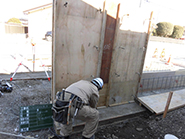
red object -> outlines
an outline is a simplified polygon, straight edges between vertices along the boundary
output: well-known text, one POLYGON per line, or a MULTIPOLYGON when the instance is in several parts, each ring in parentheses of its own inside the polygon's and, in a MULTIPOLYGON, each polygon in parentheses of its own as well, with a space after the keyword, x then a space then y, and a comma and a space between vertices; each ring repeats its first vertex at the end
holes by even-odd
POLYGON ((171 63, 171 54, 167 62, 167 63, 164 64, 170 65, 171 63))
POLYGON ((32 46, 35 46, 36 43, 31 43, 32 46))
POLYGON ((11 77, 10 80, 11 81, 14 79, 11 77))

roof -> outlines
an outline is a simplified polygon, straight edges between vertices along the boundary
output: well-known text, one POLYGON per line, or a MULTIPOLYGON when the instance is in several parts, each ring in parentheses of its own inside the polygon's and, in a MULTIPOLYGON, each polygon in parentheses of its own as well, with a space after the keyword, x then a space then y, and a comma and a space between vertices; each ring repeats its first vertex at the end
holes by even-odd
POLYGON ((25 19, 21 18, 19 19, 21 23, 17 23, 9 22, 5 22, 5 25, 16 26, 21 26, 28 27, 28 19, 25 19))
POLYGON ((51 8, 52 7, 52 3, 48 3, 50 4, 47 4, 40 6, 30 9, 23 11, 24 14, 28 14, 39 11, 44 9, 51 8))

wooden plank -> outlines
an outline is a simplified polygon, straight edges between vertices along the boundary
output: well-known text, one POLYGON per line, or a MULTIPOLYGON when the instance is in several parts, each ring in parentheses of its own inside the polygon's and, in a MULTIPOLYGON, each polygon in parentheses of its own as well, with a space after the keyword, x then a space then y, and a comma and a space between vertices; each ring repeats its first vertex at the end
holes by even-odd
POLYGON ((56 10, 57 0, 53 0, 52 13, 53 11, 52 18, 52 35, 53 33, 52 38, 52 80, 53 78, 52 83, 52 87, 51 91, 52 89, 51 98, 52 102, 54 102, 56 90, 56 77, 55 72, 56 74, 55 70, 56 72, 56 66, 55 62, 56 56, 55 57, 56 49, 56 39, 55 41, 56 37, 56 33, 55 35, 56 29, 56 10))
POLYGON ((170 104, 173 93, 174 92, 170 92, 168 96, 168 98, 165 109, 163 116, 163 118, 165 118, 170 104))
POLYGON ((138 95, 140 82, 141 82, 142 73, 145 61, 146 54, 149 41, 150 34, 151 28, 152 21, 151 23, 153 16, 153 12, 152 10, 149 21, 148 31, 146 39, 145 50, 142 58, 141 65, 139 73, 140 77, 139 75, 138 85, 136 93, 136 98, 138 95))
POLYGON ((99 54, 98 58, 99 56, 98 60, 97 71, 97 77, 101 76, 100 75, 101 66, 103 51, 104 39, 105 35, 106 21, 107 15, 107 11, 105 9, 105 0, 104 3, 103 10, 102 23, 101 34, 100 39, 100 43, 99 54))
MULTIPOLYGON (((27 139, 35 139, 37 138, 26 136, 13 134, 12 133, 0 132, 0 136, 1 134, 3 135, 15 137, 27 139)), ((0 137, 1 139, 1 136, 0 137)))
POLYGON ((120 5, 119 3, 117 8, 116 6, 117 4, 113 2, 109 3, 108 2, 107 7, 108 13, 106 19, 106 24, 104 40, 103 50, 102 59, 100 74, 100 76, 104 81, 104 83, 108 83, 109 81, 109 76, 111 64, 112 56, 113 47, 114 43, 115 32, 116 26, 117 23, 116 23, 119 13, 120 5), (113 5, 113 6, 111 5, 112 3, 113 5))
POLYGON ((111 63, 112 56, 112 52, 114 41, 115 29, 116 23, 116 19, 112 18, 111 16, 107 15, 106 28, 105 32, 104 45, 103 49, 102 62, 100 76, 104 81, 104 83, 108 83, 109 79, 109 75, 111 63))
MULTIPOLYGON (((155 95, 153 95, 142 97, 138 97, 138 101, 139 101, 151 111, 157 113, 155 114, 160 114, 164 112, 168 96, 168 92, 164 93, 155 95)), ((170 106, 169 107, 169 111, 172 110, 173 110, 180 107, 185 106, 185 89, 181 90, 175 91, 171 100, 170 106)))

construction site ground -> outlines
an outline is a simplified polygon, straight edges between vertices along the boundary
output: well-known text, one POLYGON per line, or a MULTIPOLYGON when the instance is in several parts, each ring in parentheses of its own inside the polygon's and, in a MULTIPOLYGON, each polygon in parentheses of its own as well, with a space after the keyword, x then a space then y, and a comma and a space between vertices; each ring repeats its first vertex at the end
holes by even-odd
MULTIPOLYGON (((172 134, 176 136, 180 139, 185 139, 185 129, 183 128, 185 123, 185 107, 179 108, 167 113, 166 119, 161 117, 164 115, 157 115, 151 112, 144 107, 139 105, 136 100, 136 102, 126 104, 107 108, 100 108, 100 123, 97 131, 95 135, 97 139, 163 139, 166 134, 172 134)), ((10 75, 6 74, 0 76, 0 80, 5 79, 12 84, 14 90, 10 93, 5 93, 0 97, 1 101, 0 106, 0 122, 1 120, 0 129, 0 139, 17 139, 28 138, 47 139, 55 136, 56 139, 60 138, 55 135, 53 127, 45 129, 20 133, 19 130, 19 106, 27 106, 39 104, 46 104, 50 103, 51 99, 51 81, 48 81, 46 76, 44 72, 39 73, 34 73, 34 75, 25 74, 17 74, 12 82, 9 81, 10 75)), ((73 135, 72 133, 71 139, 81 139, 81 134, 84 124, 79 122, 75 124, 73 135)))

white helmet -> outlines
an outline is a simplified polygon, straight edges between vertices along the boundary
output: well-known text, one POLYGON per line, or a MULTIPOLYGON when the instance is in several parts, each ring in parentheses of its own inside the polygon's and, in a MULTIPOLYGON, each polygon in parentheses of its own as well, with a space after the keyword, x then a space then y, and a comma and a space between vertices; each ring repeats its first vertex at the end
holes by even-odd
POLYGON ((104 83, 102 79, 100 78, 96 78, 91 81, 98 89, 99 90, 103 88, 104 83))

